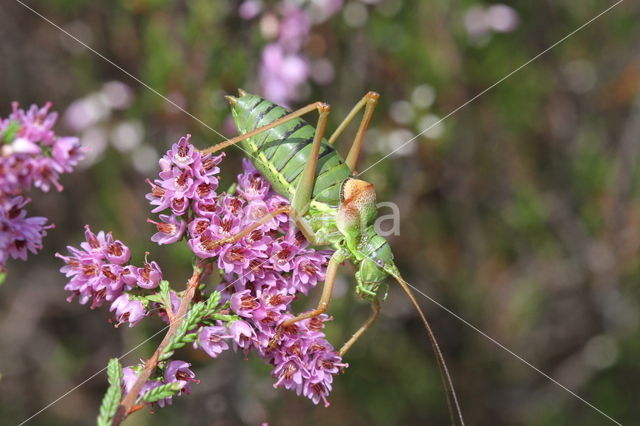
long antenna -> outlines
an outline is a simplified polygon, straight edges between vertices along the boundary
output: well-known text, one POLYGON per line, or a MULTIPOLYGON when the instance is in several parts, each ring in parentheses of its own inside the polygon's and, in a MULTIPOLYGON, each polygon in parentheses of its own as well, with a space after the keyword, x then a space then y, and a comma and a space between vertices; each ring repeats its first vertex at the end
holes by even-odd
POLYGON ((398 282, 411 301, 418 312, 421 319, 427 332, 428 337, 435 354, 442 381, 446 391, 446 396, 449 413, 453 425, 456 424, 454 412, 452 405, 452 401, 461 426, 465 425, 460 405, 457 397, 452 379, 447 367, 444 357, 438 344, 435 336, 423 312, 408 285, 400 275, 396 268, 394 271, 388 271, 398 282))

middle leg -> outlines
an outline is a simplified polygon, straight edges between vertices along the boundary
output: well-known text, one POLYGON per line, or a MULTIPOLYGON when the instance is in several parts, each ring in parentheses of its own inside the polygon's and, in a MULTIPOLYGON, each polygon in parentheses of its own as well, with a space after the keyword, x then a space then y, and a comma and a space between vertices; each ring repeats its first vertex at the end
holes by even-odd
POLYGON ((324 313, 327 309, 331 299, 337 273, 337 269, 339 265, 343 260, 341 252, 335 252, 330 259, 327 268, 321 297, 316 308, 312 310, 299 315, 284 321, 278 328, 274 336, 269 343, 269 348, 272 349, 276 346, 284 330, 299 321, 315 317, 324 313))

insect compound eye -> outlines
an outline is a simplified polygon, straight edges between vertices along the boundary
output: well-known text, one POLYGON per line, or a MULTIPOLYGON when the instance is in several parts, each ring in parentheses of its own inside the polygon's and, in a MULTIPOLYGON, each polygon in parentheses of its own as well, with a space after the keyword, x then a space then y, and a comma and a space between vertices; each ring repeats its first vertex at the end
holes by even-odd
POLYGON ((340 201, 341 203, 344 202, 345 199, 344 192, 346 184, 353 178, 346 178, 342 183, 340 187, 339 196, 340 201))

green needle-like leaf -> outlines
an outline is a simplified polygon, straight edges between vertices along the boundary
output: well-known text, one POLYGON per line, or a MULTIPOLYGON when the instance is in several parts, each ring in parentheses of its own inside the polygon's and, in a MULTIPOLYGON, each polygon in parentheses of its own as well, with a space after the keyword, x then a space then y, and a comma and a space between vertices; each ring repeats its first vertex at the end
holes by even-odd
POLYGON ((166 398, 173 396, 179 392, 182 386, 180 383, 174 382, 159 386, 147 392, 142 398, 143 401, 151 403, 166 398))
POLYGON ((118 408, 122 396, 121 383, 123 375, 121 366, 117 358, 113 358, 109 361, 107 369, 109 386, 103 398, 97 419, 98 426, 110 426, 118 408))

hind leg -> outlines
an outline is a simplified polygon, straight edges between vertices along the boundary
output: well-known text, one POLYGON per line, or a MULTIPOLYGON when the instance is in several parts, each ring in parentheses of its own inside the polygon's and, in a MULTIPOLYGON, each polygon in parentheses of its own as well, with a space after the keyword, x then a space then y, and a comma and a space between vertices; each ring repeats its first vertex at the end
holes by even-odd
POLYGON ((380 95, 376 92, 370 91, 357 103, 330 137, 328 142, 332 145, 345 129, 353 120, 364 106, 365 110, 361 122, 345 162, 354 174, 361 150, 363 140, 369 125, 380 95))
MULTIPOLYGON (((322 102, 314 102, 288 114, 285 116, 273 122, 258 128, 215 145, 201 151, 204 154, 208 154, 217 152, 223 149, 236 144, 246 139, 257 135, 263 132, 278 126, 291 120, 299 117, 315 110, 320 112, 329 106, 322 102)), ((225 96, 231 105, 237 102, 237 98, 230 96, 225 96)))

